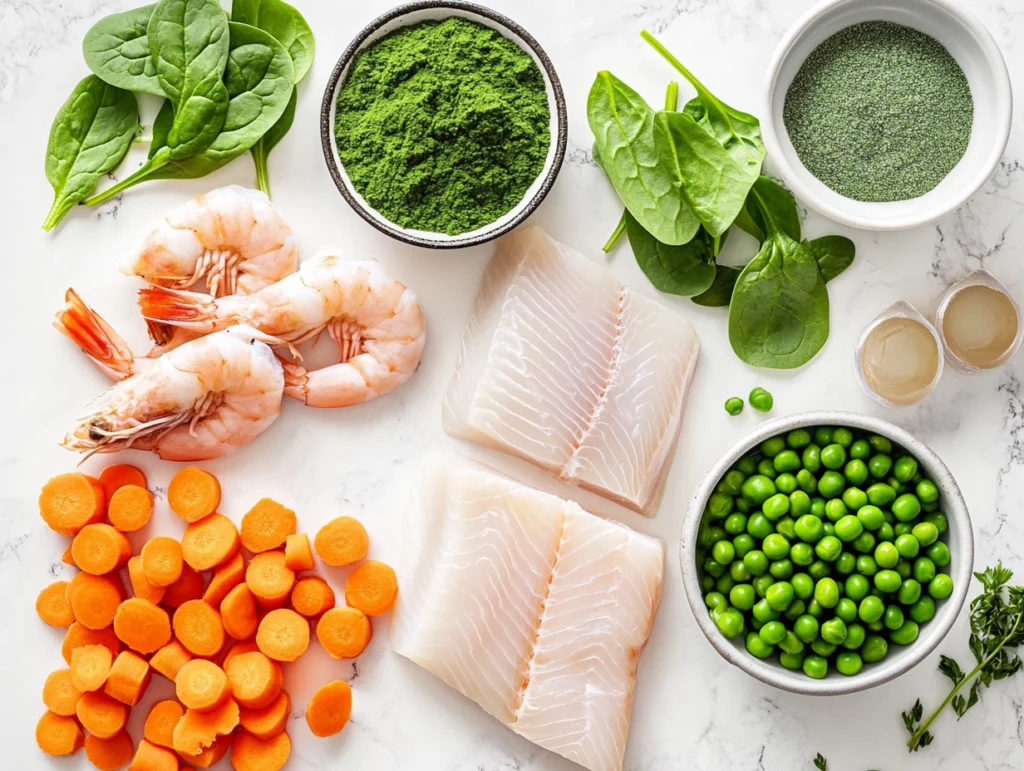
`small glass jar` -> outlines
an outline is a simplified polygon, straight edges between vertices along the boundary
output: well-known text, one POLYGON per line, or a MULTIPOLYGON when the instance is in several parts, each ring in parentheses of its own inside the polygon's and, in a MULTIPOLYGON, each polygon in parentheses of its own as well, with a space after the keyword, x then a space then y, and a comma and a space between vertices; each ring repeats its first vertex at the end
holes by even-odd
POLYGON ((942 342, 935 328, 913 305, 905 301, 899 301, 889 307, 867 325, 855 349, 855 367, 858 379, 863 389, 872 399, 889 408, 909 406, 918 402, 932 392, 942 375, 944 358, 942 342))
POLYGON ((1004 285, 987 271, 978 270, 950 286, 941 298, 936 314, 935 326, 949 362, 964 373, 975 373, 1000 366, 1010 359, 1018 350, 1024 337, 1024 325, 1021 318, 1021 309, 1004 285))

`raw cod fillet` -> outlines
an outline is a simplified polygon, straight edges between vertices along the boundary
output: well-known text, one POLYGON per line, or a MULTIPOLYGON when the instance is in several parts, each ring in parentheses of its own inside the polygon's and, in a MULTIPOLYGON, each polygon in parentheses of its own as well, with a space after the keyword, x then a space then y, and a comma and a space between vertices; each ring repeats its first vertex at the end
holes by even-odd
POLYGON ((578 505, 509 480, 476 463, 448 453, 439 453, 426 462, 414 487, 403 534, 399 598, 390 628, 393 649, 433 673, 520 735, 593 771, 620 771, 628 733, 638 661, 649 636, 659 601, 664 561, 664 543, 588 513, 578 505))
POLYGON ((697 360, 699 341, 691 324, 681 315, 621 285, 611 274, 551 238, 538 227, 505 235, 486 271, 462 344, 456 370, 443 403, 443 425, 448 433, 506 451, 542 467, 567 482, 585 487, 650 517, 657 508, 677 442, 685 400, 697 360))

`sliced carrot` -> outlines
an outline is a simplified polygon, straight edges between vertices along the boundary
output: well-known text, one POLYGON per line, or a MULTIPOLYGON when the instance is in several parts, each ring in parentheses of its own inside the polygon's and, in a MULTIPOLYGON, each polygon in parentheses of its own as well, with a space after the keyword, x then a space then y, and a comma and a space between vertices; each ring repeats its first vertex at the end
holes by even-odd
POLYGON ((109 739, 102 739, 93 735, 88 735, 84 741, 85 754, 90 762, 100 771, 116 771, 129 763, 132 759, 135 749, 130 735, 126 731, 122 730, 109 739))
POLYGON ((333 566, 346 566, 364 559, 368 551, 369 545, 368 535, 362 524, 352 517, 342 516, 332 520, 323 526, 315 536, 314 547, 318 556, 327 564, 333 566))
POLYGON ((168 587, 181 577, 183 565, 182 547, 180 542, 174 538, 163 536, 159 536, 150 539, 143 547, 140 554, 142 561, 142 566, 148 580, 153 586, 168 587))
POLYGON ((73 717, 58 715, 48 710, 40 719, 37 724, 35 733, 37 745, 45 753, 52 756, 74 755, 82 746, 84 742, 84 736, 80 727, 73 717))
POLYGON ((302 577, 296 582, 291 594, 291 604, 293 609, 300 614, 309 618, 315 617, 334 607, 336 600, 334 592, 324 579, 317 576, 302 577))
POLYGON ((193 568, 198 571, 210 570, 224 563, 235 554, 239 547, 239 533, 233 522, 223 515, 214 513, 188 525, 182 538, 182 548, 185 561, 193 568))
POLYGON ((100 473, 98 479, 105 492, 108 505, 117 490, 128 485, 133 485, 145 489, 147 488, 147 481, 144 471, 134 466, 126 464, 116 464, 104 468, 100 473))
POLYGON ((307 650, 309 643, 309 624, 307 620, 292 610, 283 608, 270 611, 261 620, 257 631, 256 640, 259 650, 271 659, 288 662, 296 660, 307 650))
POLYGON ((281 690, 283 676, 280 664, 257 651, 239 655, 232 658, 227 673, 231 686, 232 696, 240 706, 249 709, 261 709, 267 706, 277 698, 281 690))
POLYGON ((245 572, 245 560, 240 551, 215 570, 212 578, 203 595, 203 600, 208 604, 214 607, 220 606, 227 593, 244 580, 245 572))
POLYGON ((143 569, 141 556, 137 555, 130 558, 128 562, 128 573, 134 597, 145 599, 157 604, 161 602, 166 592, 166 587, 153 586, 148 580, 143 569))
POLYGON ((260 739, 247 731, 243 730, 236 736, 231 748, 231 763, 235 771, 280 771, 287 762, 290 755, 291 747, 290 739, 287 733, 283 732, 266 740, 260 739))
POLYGON ((286 537, 296 532, 297 521, 294 511, 269 498, 262 498, 243 517, 241 524, 241 540, 246 549, 255 554, 284 546, 286 537))
POLYGON ((63 628, 69 627, 75 620, 70 603, 67 597, 68 581, 56 581, 41 590, 37 597, 35 606, 37 614, 42 621, 52 626, 63 628))
POLYGON ((237 641, 247 639, 256 633, 259 620, 255 599, 246 584, 242 583, 230 590, 220 605, 221 616, 225 632, 237 641))
POLYGON ((131 532, 139 530, 149 522, 154 508, 154 496, 148 490, 141 486, 131 484, 120 487, 109 499, 107 517, 111 524, 121 532, 131 532))
POLYGON ((323 614, 316 626, 316 636, 324 650, 334 659, 354 658, 360 655, 372 639, 372 628, 369 618, 360 610, 349 607, 335 607, 323 614))
POLYGON ((173 730, 179 719, 183 716, 185 709, 179 702, 173 699, 168 699, 155 703, 149 713, 144 724, 143 735, 145 739, 155 745, 172 748, 173 744, 173 730))
MULTIPOLYGON (((233 740, 233 734, 216 737, 209 747, 205 748, 198 755, 189 755, 179 754, 179 756, 195 766, 202 769, 209 769, 219 762, 228 752, 233 740)), ((183 766, 181 771, 188 771, 187 767, 183 766)))
POLYGON ((199 599, 203 596, 203 575, 185 563, 179 578, 167 588, 162 603, 173 609, 178 607, 188 601, 199 599))
POLYGON ((308 536, 304 533, 287 535, 285 542, 285 553, 286 565, 295 572, 299 572, 313 569, 314 565, 313 554, 308 536))
POLYGON ((75 536, 84 526, 102 521, 106 502, 102 486, 93 478, 77 472, 72 472, 53 477, 43 486, 39 499, 39 506, 42 517, 50 528, 61 535, 75 536))
POLYGON ((291 703, 289 695, 286 691, 282 690, 277 698, 267 707, 258 710, 240 709, 240 723, 244 729, 258 738, 263 739, 268 739, 281 733, 287 725, 291 710, 291 703))
POLYGON ((345 597, 348 605, 361 610, 369 616, 379 616, 390 610, 394 603, 398 592, 398 584, 395 572, 391 567, 381 562, 369 560, 359 566, 348 575, 345 584, 345 597))
POLYGON ((125 705, 101 692, 97 691, 83 694, 76 707, 76 714, 79 722, 86 731, 103 739, 109 739, 125 727, 129 711, 125 705))
POLYGON ((122 587, 120 581, 110 576, 97 576, 81 571, 73 577, 67 589, 67 596, 76 621, 91 629, 98 630, 109 626, 112 622, 122 599, 122 587))
POLYGON ((237 642, 232 645, 226 654, 221 664, 222 669, 227 671, 233 658, 248 652, 259 651, 258 646, 254 640, 251 641, 237 642))
POLYGON ((225 634, 219 611, 200 600, 190 600, 179 607, 174 613, 173 622, 174 637, 194 656, 211 657, 217 654, 224 646, 225 634))
POLYGON ((221 705, 210 711, 204 712, 188 709, 176 725, 173 732, 173 749, 181 755, 193 756, 198 754, 213 743, 217 737, 230 734, 239 725, 239 707, 233 699, 228 698, 221 705))
POLYGON ((150 684, 152 673, 150 664, 140 656, 130 651, 122 651, 114 661, 104 687, 104 693, 129 706, 135 706, 141 699, 150 684))
POLYGON ((95 575, 104 575, 123 566, 131 555, 131 546, 124 534, 108 524, 102 523, 88 524, 80 530, 72 542, 72 557, 76 566, 88 573, 95 575))
POLYGON ((127 771, 178 771, 178 757, 168 749, 153 744, 144 739, 140 741, 130 765, 127 771))
POLYGON ((176 639, 172 639, 153 654, 149 661, 151 668, 173 682, 182 666, 191 659, 191 655, 185 647, 176 639))
POLYGON ((110 671, 113 660, 110 650, 103 645, 95 644, 94 645, 80 646, 72 651, 71 668, 72 683, 77 690, 83 693, 99 690, 104 684, 110 671))
POLYGON ((214 663, 203 659, 192 659, 181 668, 175 681, 176 693, 178 699, 186 708, 202 712, 213 710, 225 701, 231 693, 231 686, 224 671, 214 663))
POLYGON ((325 684, 315 692, 307 706, 305 715, 308 726, 314 735, 320 737, 326 737, 339 733, 344 727, 350 717, 352 704, 352 690, 346 681, 337 680, 325 684))
POLYGON ((75 686, 72 679, 70 669, 65 668, 51 672, 46 678, 43 688, 43 701, 48 710, 60 716, 74 716, 76 712, 76 705, 82 694, 75 686))
POLYGON ((101 644, 109 648, 114 655, 120 652, 122 646, 113 629, 109 627, 97 630, 91 629, 76 621, 67 629, 62 646, 62 654, 66 662, 70 666, 73 650, 81 645, 101 644))
POLYGON ((191 465, 182 469, 176 473, 169 484, 168 493, 168 503, 175 514, 188 523, 194 523, 215 512, 221 501, 221 490, 219 482, 215 476, 191 465))
POLYGON ((284 552, 275 550, 256 554, 246 568, 245 580, 250 590, 262 607, 270 609, 280 608, 286 603, 295 582, 295 573, 286 565, 284 552))
POLYGON ((62 555, 61 562, 68 565, 75 566, 72 553, 72 548, 70 543, 62 555))
POLYGON ((143 654, 150 654, 168 643, 171 637, 170 620, 166 611, 151 601, 136 597, 123 601, 118 608, 113 623, 116 636, 131 649, 143 654))

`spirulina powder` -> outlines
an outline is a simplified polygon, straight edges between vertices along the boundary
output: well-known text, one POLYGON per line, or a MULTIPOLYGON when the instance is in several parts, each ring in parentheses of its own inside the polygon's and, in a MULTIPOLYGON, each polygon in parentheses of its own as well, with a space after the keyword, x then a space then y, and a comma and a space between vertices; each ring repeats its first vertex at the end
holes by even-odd
POLYGON ((456 235, 490 224, 515 207, 542 171, 550 144, 550 115, 544 78, 533 59, 518 45, 492 29, 456 16, 403 27, 373 43, 355 58, 349 76, 337 95, 335 131, 339 156, 355 189, 383 216, 402 227, 456 235))
POLYGON ((853 25, 832 36, 814 50, 800 68, 787 93, 784 108, 784 124, 797 154, 808 170, 831 189, 855 200, 879 202, 904 200, 920 196, 935 188, 964 156, 971 134, 973 102, 967 79, 956 61, 938 41, 916 30, 890 22, 874 21, 853 25))

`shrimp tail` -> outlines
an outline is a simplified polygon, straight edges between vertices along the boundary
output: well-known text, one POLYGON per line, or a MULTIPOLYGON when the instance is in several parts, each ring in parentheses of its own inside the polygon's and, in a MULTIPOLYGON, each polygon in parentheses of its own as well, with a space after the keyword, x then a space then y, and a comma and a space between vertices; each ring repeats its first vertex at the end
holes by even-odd
POLYGON ((76 344, 99 368, 114 380, 123 380, 134 373, 134 356, 121 336, 92 309, 87 306, 75 290, 69 288, 65 295, 65 307, 56 314, 53 325, 76 344))
MULTIPOLYGON (((215 301, 211 296, 200 293, 169 289, 158 286, 151 286, 139 290, 138 303, 146 320, 152 323, 151 329, 168 324, 179 326, 197 325, 212 320, 216 314, 215 301)), ((160 338, 154 338, 159 344, 160 338)))

